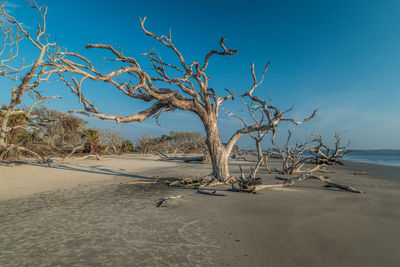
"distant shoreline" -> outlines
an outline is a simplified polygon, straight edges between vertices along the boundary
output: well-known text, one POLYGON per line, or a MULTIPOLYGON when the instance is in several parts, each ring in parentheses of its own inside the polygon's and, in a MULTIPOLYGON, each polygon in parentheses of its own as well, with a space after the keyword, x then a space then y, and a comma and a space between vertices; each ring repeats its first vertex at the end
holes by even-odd
POLYGON ((394 163, 382 161, 375 161, 371 159, 371 160, 366 159, 348 158, 347 159, 346 157, 341 160, 345 162, 357 163, 370 164, 374 165, 385 166, 396 167, 400 169, 400 163, 394 163))

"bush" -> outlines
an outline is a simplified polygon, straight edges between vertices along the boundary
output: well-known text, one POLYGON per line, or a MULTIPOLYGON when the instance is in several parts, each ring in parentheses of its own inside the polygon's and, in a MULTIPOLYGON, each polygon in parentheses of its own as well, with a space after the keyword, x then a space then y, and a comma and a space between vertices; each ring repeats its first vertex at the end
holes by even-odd
POLYGON ((207 149, 205 141, 205 137, 199 132, 177 132, 171 131, 169 135, 163 135, 160 137, 150 137, 144 134, 137 140, 137 151, 143 153, 152 153, 156 152, 173 153, 204 153, 207 149))

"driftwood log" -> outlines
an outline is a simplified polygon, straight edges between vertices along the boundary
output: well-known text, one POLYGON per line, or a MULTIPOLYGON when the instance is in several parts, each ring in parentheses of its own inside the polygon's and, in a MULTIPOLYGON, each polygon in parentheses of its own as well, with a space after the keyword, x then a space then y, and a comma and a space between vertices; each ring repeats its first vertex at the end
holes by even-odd
POLYGON ((190 162, 195 161, 204 162, 206 160, 206 156, 201 156, 189 157, 185 157, 169 156, 166 154, 162 152, 156 152, 157 155, 160 156, 161 160, 181 160, 185 162, 190 162))
POLYGON ((355 173, 354 171, 354 175, 366 175, 369 173, 365 171, 356 171, 355 173))
POLYGON ((267 185, 257 185, 254 191, 258 191, 263 189, 274 188, 279 188, 288 187, 301 182, 308 179, 315 179, 320 181, 324 183, 329 187, 332 187, 351 192, 356 193, 364 193, 364 192, 358 189, 354 188, 350 186, 340 184, 332 182, 328 177, 321 176, 317 176, 312 174, 305 174, 292 178, 287 178, 277 177, 278 179, 282 180, 286 181, 285 182, 281 184, 267 185))

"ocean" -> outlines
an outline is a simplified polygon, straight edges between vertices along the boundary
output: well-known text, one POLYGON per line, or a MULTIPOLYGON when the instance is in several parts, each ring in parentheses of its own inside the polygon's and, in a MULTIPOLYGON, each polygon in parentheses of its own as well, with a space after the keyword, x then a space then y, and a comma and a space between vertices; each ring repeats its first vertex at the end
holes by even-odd
POLYGON ((382 165, 395 166, 400 167, 400 150, 353 150, 345 156, 342 160, 345 161, 360 162, 377 164, 382 165))

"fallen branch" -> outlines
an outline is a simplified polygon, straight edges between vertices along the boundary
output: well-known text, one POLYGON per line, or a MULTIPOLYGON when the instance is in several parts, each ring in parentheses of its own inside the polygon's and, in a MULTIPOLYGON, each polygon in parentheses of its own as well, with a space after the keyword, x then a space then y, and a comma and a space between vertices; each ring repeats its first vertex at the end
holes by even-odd
POLYGON ((176 196, 172 196, 166 197, 161 199, 157 202, 156 207, 162 207, 166 206, 166 201, 170 199, 178 199, 182 198, 182 195, 178 195, 176 196))
POLYGON ((25 147, 13 144, 9 144, 0 154, 0 161, 3 161, 8 153, 13 150, 20 151, 27 153, 40 160, 44 160, 45 158, 37 153, 25 147))
POLYGON ((119 184, 130 185, 145 184, 153 184, 168 183, 165 181, 139 181, 135 182, 122 182, 119 184))
POLYGON ((369 173, 365 171, 358 172, 360 171, 356 171, 355 173, 354 171, 354 175, 366 175, 369 173))
POLYGON ((95 154, 91 154, 79 157, 76 158, 79 159, 83 159, 92 158, 96 158, 97 160, 101 160, 101 158, 97 153, 95 154))
POLYGON ((185 162, 198 161, 203 161, 205 160, 205 156, 187 157, 168 156, 168 155, 162 152, 156 152, 157 155, 160 156, 161 160, 181 160, 185 162))
POLYGON ((330 187, 334 187, 342 190, 351 192, 356 193, 365 193, 362 191, 346 185, 343 185, 331 182, 328 177, 318 176, 317 176, 310 174, 304 174, 297 177, 292 178, 288 179, 281 177, 277 177, 277 179, 284 180, 286 181, 282 184, 266 185, 257 185, 254 191, 256 192, 262 190, 262 189, 275 188, 279 188, 288 187, 308 179, 316 179, 325 183, 330 187))
POLYGON ((61 163, 62 163, 67 159, 73 155, 77 150, 83 150, 88 139, 86 139, 82 144, 74 148, 73 148, 72 152, 63 158, 60 162, 61 163))
POLYGON ((6 166, 9 167, 14 166, 16 165, 12 162, 0 162, 0 166, 6 166))
POLYGON ((209 195, 214 196, 227 196, 224 194, 220 193, 216 193, 216 190, 212 190, 211 192, 206 190, 207 189, 198 189, 197 192, 201 194, 209 195))

